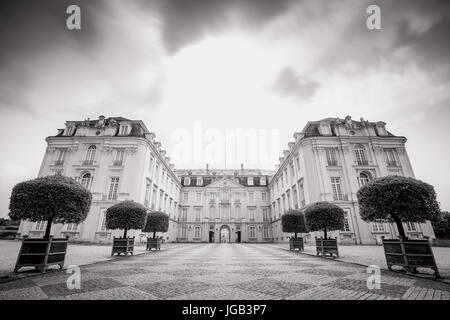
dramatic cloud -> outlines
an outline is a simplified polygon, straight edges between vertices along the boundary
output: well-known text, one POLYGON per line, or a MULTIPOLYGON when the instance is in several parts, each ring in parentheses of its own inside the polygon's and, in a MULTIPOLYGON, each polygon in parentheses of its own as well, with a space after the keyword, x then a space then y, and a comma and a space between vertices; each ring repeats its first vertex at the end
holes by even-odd
MULTIPOLYGON (((450 153, 445 146, 450 135, 448 104, 450 100, 450 2, 434 0, 329 0, 224 0, 136 0, 132 1, 112 0, 7 0, 0 3, 0 115, 2 121, 0 132, 2 150, 8 150, 0 164, 0 171, 9 174, 0 191, 0 216, 6 214, 10 188, 19 180, 36 177, 45 148, 45 137, 54 134, 66 121, 97 117, 101 114, 141 119, 155 132, 169 154, 176 147, 170 133, 178 129, 191 130, 193 122, 200 120, 205 129, 224 130, 231 128, 275 129, 279 131, 279 151, 284 150, 294 131, 300 131, 307 121, 350 114, 355 118, 386 121, 390 132, 408 137, 408 150, 416 176, 435 185, 444 208, 450 209, 447 160, 450 153), (66 8, 70 3, 81 6, 82 30, 70 31, 66 28, 66 8), (370 30, 366 28, 367 8, 371 3, 381 6, 381 30, 370 30), (433 165, 428 159, 433 153, 433 165)), ((173 156, 173 163, 186 167, 203 167, 203 163, 183 163, 173 156)), ((280 154, 268 154, 260 163, 276 163, 280 154)))

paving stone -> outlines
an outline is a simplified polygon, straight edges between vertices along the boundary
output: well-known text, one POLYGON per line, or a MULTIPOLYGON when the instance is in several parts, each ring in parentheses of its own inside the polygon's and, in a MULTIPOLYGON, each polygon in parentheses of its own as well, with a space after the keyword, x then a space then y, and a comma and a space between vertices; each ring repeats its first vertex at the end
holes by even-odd
POLYGON ((247 291, 253 291, 271 295, 276 297, 280 299, 299 293, 311 287, 310 285, 305 284, 282 281, 272 280, 260 280, 252 281, 238 284, 234 287, 247 291))
POLYGON ((121 283, 125 285, 129 285, 133 286, 141 284, 155 283, 157 282, 168 281, 172 281, 177 280, 175 276, 163 273, 143 273, 141 274, 128 275, 126 276, 112 277, 112 279, 121 283))
POLYGON ((37 286, 32 286, 34 287, 24 287, 17 289, 12 289, 5 291, 0 292, 0 301, 3 300, 39 300, 46 299, 48 298, 41 288, 37 286))
POLYGON ((201 282, 195 282, 183 279, 183 280, 166 281, 148 284, 142 284, 135 286, 137 289, 142 290, 151 294, 156 297, 164 299, 179 295, 183 295, 201 291, 205 291, 211 288, 212 285, 201 282))
POLYGON ((156 297, 146 292, 137 289, 132 287, 118 287, 114 288, 94 291, 57 297, 58 298, 52 298, 52 300, 157 300, 156 297))
POLYGON ((50 298, 74 294, 112 288, 125 286, 123 284, 117 281, 111 279, 105 278, 99 279, 94 279, 81 282, 81 289, 69 289, 66 283, 51 285, 42 286, 41 288, 44 293, 50 298))

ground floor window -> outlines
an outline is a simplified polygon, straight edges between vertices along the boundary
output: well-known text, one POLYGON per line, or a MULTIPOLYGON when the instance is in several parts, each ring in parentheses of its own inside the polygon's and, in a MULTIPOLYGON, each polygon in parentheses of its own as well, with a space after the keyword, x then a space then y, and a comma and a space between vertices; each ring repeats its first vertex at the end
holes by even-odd
POLYGON ((195 226, 194 231, 194 238, 198 238, 196 239, 200 238, 201 232, 201 227, 199 226, 195 226))
POLYGON ((181 229, 181 238, 186 238, 187 236, 187 229, 184 225, 181 229))
POLYGON ((256 238, 256 227, 254 226, 250 226, 249 229, 249 238, 254 239, 256 238))
POLYGON ((385 232, 385 224, 383 220, 379 220, 371 223, 372 227, 372 231, 375 232, 385 232))
POLYGON ((78 230, 78 224, 76 223, 70 223, 67 225, 67 229, 65 230, 75 232, 78 230))
POLYGON ((35 230, 38 231, 44 231, 45 227, 46 221, 37 221, 35 225, 35 230))
POLYGON ((265 227, 267 226, 263 227, 263 237, 267 239, 268 238, 270 237, 269 232, 269 227, 265 227))
POLYGON ((417 227, 416 223, 410 222, 406 222, 405 225, 406 223, 406 228, 408 232, 413 232, 417 231, 417 227))

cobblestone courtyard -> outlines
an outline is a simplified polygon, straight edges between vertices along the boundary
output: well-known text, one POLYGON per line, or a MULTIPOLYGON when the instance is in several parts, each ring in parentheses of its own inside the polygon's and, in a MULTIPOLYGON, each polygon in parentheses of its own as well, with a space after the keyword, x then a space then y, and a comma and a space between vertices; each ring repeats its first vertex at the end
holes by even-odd
POLYGON ((364 266, 321 258, 287 250, 287 246, 260 244, 178 244, 164 247, 159 253, 154 251, 132 257, 122 257, 81 267, 81 289, 68 289, 66 283, 69 275, 64 271, 29 277, 0 284, 0 300, 11 299, 208 299, 234 300, 238 299, 420 299, 449 300, 450 284, 390 272, 381 270, 381 289, 368 290, 366 281, 369 275, 364 266))

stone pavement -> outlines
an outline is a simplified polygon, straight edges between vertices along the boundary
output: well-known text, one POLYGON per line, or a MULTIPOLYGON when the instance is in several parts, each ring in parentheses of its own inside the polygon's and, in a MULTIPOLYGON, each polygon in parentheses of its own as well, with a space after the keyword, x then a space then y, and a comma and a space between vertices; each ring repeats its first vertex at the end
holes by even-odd
POLYGON ((65 271, 55 272, 21 279, 0 284, 0 300, 11 299, 186 299, 219 299, 223 300, 246 299, 342 299, 346 300, 367 299, 418 299, 449 300, 450 285, 444 283, 381 270, 381 288, 369 290, 367 286, 368 274, 363 266, 292 252, 281 246, 266 244, 178 244, 164 246, 160 252, 155 251, 137 256, 122 257, 81 267, 81 289, 68 289, 66 282, 69 276, 65 271))

